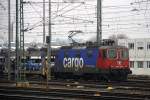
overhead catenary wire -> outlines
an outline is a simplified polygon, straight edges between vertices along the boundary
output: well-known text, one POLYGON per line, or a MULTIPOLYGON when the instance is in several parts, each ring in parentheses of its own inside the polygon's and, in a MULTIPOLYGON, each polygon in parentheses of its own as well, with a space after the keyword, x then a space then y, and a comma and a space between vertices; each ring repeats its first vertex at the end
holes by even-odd
MULTIPOLYGON (((149 29, 149 20, 148 16, 150 16, 149 12, 150 10, 149 6, 145 7, 147 6, 142 6, 150 3, 149 2, 150 1, 144 0, 148 2, 145 2, 140 3, 141 5, 140 9, 139 7, 139 3, 130 3, 127 5, 111 5, 109 6, 105 5, 104 4, 103 9, 108 11, 103 12, 103 14, 107 15, 103 17, 103 24, 102 26, 106 28, 110 28, 110 26, 114 26, 115 29, 113 30, 124 30, 119 28, 120 27, 128 28, 128 26, 138 26, 138 23, 144 23, 146 24, 141 24, 141 28, 142 26, 145 31, 145 29, 149 29), (135 8, 139 10, 139 11, 136 12, 130 11, 135 8), (141 16, 145 16, 144 18, 140 18, 141 16), (109 16, 113 14, 115 15, 111 16, 109 16), (137 24, 135 23, 137 20, 137 24), (109 11, 110 10, 112 11, 109 11)), ((84 3, 62 3, 61 0, 59 1, 57 3, 57 1, 53 3, 53 7, 55 7, 60 6, 56 9, 53 9, 52 24, 53 22, 52 26, 56 29, 61 26, 62 27, 68 27, 65 25, 67 25, 78 28, 77 26, 79 26, 83 29, 85 26, 89 27, 87 30, 87 32, 90 27, 94 28, 95 27, 96 19, 96 14, 95 10, 91 11, 93 12, 88 12, 89 8, 90 9, 95 9, 96 5, 94 4, 90 4, 86 3, 86 0, 84 0, 84 3), (79 13, 74 13, 72 14, 70 13, 74 11, 77 12, 81 12, 79 13), (82 26, 80 25, 81 23, 82 25, 82 26), (78 6, 80 7, 75 7, 78 6), (56 19, 55 17, 56 15, 56 19), (91 23, 92 22, 94 23, 91 23)), ((31 15, 31 13, 35 14, 36 16, 29 16, 25 18, 26 22, 29 23, 25 28, 27 28, 31 31, 28 32, 36 31, 35 30, 40 28, 41 27, 43 22, 40 20, 39 22, 39 18, 42 16, 37 16, 39 12, 40 14, 40 9, 36 9, 36 7, 41 6, 39 5, 43 2, 38 3, 30 2, 35 8, 36 10, 36 11, 33 9, 29 11, 28 12, 26 8, 24 14, 27 15, 31 15), (34 6, 35 4, 37 6, 34 6), (31 22, 33 23, 30 23, 31 22)), ((46 17, 48 23, 48 18, 46 15, 46 17)), ((138 0, 141 1, 145 1, 143 0, 138 0)), ((28 7, 27 4, 26 7, 28 7)), ((48 8, 45 9, 48 10, 48 8)), ((2 15, 0 15, 0 16, 4 16, 2 15)), ((26 33, 28 33, 27 31, 26 33)), ((13 15, 13 12, 12 13, 13 15)), ((132 27, 131 28, 132 30, 132 27)))

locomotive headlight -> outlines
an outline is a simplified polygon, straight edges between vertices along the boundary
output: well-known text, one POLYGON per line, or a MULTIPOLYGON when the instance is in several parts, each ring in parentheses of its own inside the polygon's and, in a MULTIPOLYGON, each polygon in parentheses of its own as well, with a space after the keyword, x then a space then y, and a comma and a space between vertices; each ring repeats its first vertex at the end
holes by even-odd
POLYGON ((114 68, 114 66, 111 66, 111 68, 114 68))
POLYGON ((123 63, 121 61, 117 61, 117 64, 120 65, 123 63))

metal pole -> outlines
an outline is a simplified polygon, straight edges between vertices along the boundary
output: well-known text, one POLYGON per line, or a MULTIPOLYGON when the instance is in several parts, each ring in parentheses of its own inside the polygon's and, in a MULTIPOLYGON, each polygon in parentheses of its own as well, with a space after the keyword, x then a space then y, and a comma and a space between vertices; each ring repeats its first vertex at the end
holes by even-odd
POLYGON ((23 67, 24 69, 24 60, 23 61, 23 63, 21 59, 23 59, 24 59, 24 15, 23 10, 24 10, 23 7, 24 9, 23 4, 24 3, 23 0, 20 0, 20 60, 19 63, 20 61, 20 66, 19 66, 21 70, 20 77, 21 81, 22 79, 22 77, 25 82, 25 73, 22 73, 22 68, 24 72, 24 70, 23 67), (23 66, 22 67, 22 65, 23 65, 23 66), (23 74, 23 77, 22 76, 23 74))
POLYGON ((45 42, 45 0, 43 0, 43 45, 45 42))
POLYGON ((100 46, 102 39, 102 0, 97 0, 97 40, 98 46, 100 46))
POLYGON ((15 74, 18 74, 16 76, 16 81, 20 80, 19 79, 19 73, 18 69, 19 65, 19 47, 18 49, 19 45, 19 41, 18 38, 19 40, 18 35, 18 0, 16 0, 16 63, 15 74), (16 72, 17 70, 17 73, 16 72))
POLYGON ((48 27, 49 31, 49 37, 48 50, 48 65, 49 73, 48 74, 50 75, 46 75, 48 76, 50 77, 48 77, 47 78, 47 82, 48 80, 48 78, 50 79, 49 80, 51 80, 51 0, 49 0, 49 29, 48 27))
POLYGON ((10 80, 11 76, 11 69, 10 68, 11 65, 10 62, 11 64, 10 59, 11 54, 10 56, 11 46, 11 21, 10 8, 10 0, 8 0, 8 80, 10 80))
POLYGON ((19 13, 19 35, 18 33, 19 37, 19 63, 18 61, 19 65, 18 68, 19 66, 19 81, 22 81, 21 73, 22 75, 21 68, 21 62, 22 54, 22 50, 21 45, 22 47, 22 41, 21 43, 22 39, 22 35, 21 37, 22 31, 22 6, 21 8, 22 4, 22 2, 21 4, 22 0, 19 0, 19 5, 20 3, 19 7, 19 11, 18 9, 19 13))
POLYGON ((12 35, 14 35, 13 30, 14 24, 13 26, 14 23, 12 21, 11 26, 11 42, 15 41, 14 40, 14 36, 12 35))

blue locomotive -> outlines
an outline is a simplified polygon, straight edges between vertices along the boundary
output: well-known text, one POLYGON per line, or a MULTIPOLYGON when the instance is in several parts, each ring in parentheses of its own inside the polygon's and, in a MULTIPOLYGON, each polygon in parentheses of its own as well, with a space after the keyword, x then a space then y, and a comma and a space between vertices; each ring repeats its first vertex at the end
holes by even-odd
POLYGON ((107 45, 109 46, 93 47, 87 47, 83 46, 71 47, 63 48, 59 49, 56 55, 55 61, 55 65, 53 68, 54 76, 59 77, 67 77, 65 78, 73 77, 77 77, 79 78, 84 77, 88 77, 99 79, 104 78, 108 80, 112 80, 110 79, 117 80, 125 80, 127 79, 127 75, 131 73, 131 71, 129 67, 129 59, 128 48, 122 46, 112 45, 107 45))

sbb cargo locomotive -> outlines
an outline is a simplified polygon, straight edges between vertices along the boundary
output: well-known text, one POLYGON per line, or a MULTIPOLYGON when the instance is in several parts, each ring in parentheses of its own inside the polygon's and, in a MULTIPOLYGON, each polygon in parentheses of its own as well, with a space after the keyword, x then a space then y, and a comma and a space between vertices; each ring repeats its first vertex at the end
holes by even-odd
POLYGON ((114 45, 110 46, 92 47, 77 47, 63 48, 59 49, 56 55, 55 62, 55 67, 54 65, 53 70, 54 72, 56 77, 67 77, 67 78, 71 77, 75 77, 82 78, 82 77, 86 78, 90 78, 94 79, 94 78, 98 79, 115 80, 125 80, 127 79, 127 75, 131 73, 131 71, 129 67, 129 55, 128 48, 121 46, 113 46, 114 45))
MULTIPOLYGON (((56 78, 62 78, 60 77, 67 78, 79 78, 94 79, 103 80, 101 79, 108 80, 126 80, 129 73, 130 75, 131 71, 129 67, 129 55, 128 48, 124 47, 125 46, 111 45, 100 45, 102 46, 93 45, 96 43, 91 43, 93 44, 88 44, 84 45, 80 44, 73 46, 62 47, 57 49, 52 49, 51 52, 51 62, 53 62, 51 70, 51 74, 56 78)), ((42 49, 40 50, 41 54, 41 57, 35 58, 33 58, 33 56, 30 57, 24 61, 24 69, 26 69, 27 74, 30 73, 28 74, 35 72, 39 74, 39 75, 46 76, 45 71, 44 69, 49 68, 45 67, 46 65, 46 56, 42 61, 43 55, 42 57, 43 52, 47 53, 47 47, 46 49, 42 49)), ((4 66, 4 60, 3 62, 4 57, 2 57, 2 63, 0 66, 4 66)), ((15 67, 14 63, 16 62, 12 63, 12 67, 15 67)), ((37 54, 34 50, 32 54, 37 54)), ((4 71, 3 67, 1 70, 4 71)), ((31 50, 30 53, 32 53, 31 50)))

